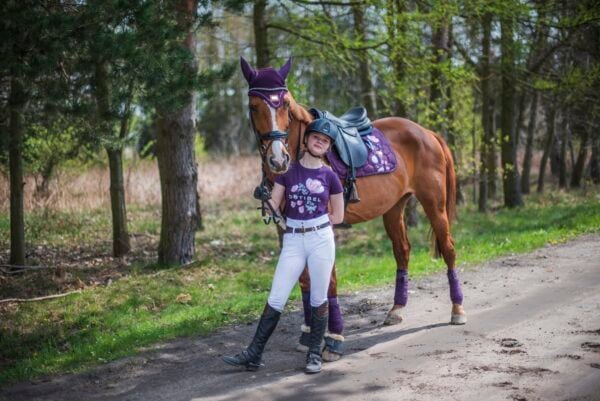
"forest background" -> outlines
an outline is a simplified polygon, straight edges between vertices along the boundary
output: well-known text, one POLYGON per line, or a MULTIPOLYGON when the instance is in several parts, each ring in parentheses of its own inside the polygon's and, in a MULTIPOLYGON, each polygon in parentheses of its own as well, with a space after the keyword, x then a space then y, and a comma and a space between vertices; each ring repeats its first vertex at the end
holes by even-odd
MULTIPOLYGON (((238 68, 241 55, 257 66, 280 66, 291 56, 294 62, 287 84, 299 103, 341 114, 354 105, 365 105, 371 119, 392 115, 405 117, 440 133, 448 141, 456 160, 463 220, 457 227, 458 244, 469 244, 470 238, 496 228, 501 237, 481 237, 491 244, 462 248, 463 261, 476 261, 505 252, 521 251, 599 227, 598 186, 600 178, 600 10, 594 1, 422 1, 414 0, 166 1, 8 1, 2 2, 0 30, 0 270, 4 380, 22 378, 79 367, 117 357, 149 343, 176 335, 206 332, 237 319, 251 319, 268 280, 268 267, 277 248, 275 233, 261 226, 250 194, 260 179, 260 163, 247 116, 247 86, 238 68), (102 309, 124 315, 140 310, 137 335, 118 347, 114 341, 130 323, 100 314, 102 309), (222 298, 206 295, 217 289, 241 290, 231 280, 254 295, 223 310, 222 298), (152 287, 166 274, 177 282, 145 297, 130 290, 152 287), (259 277, 243 277, 246 264, 259 265, 259 277), (62 296, 53 302, 28 302, 33 297, 62 296), (162 317, 148 327, 148 316, 162 317), (68 293, 79 301, 67 303, 68 293), (186 273, 171 267, 185 265, 186 273)), ((390 252, 381 227, 368 226, 339 234, 349 252, 380 256, 390 252)), ((374 285, 384 283, 378 265, 394 264, 384 257, 371 273, 346 273, 348 289, 357 281, 374 285)), ((423 253, 410 261, 418 273, 440 267, 423 253)), ((413 202, 408 215, 411 225, 419 225, 418 207, 413 202)), ((426 248, 426 241, 416 237, 413 249, 426 248)))

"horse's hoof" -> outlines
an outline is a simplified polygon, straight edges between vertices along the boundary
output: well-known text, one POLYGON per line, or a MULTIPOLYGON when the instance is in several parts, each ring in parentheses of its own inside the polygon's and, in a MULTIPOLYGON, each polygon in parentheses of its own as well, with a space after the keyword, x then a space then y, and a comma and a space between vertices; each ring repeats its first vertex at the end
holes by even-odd
POLYGON ((466 324, 467 320, 467 316, 463 306, 460 304, 453 304, 452 308, 450 325, 462 325, 466 324))
POLYGON ((344 350, 344 338, 342 334, 327 333, 324 339, 324 348, 322 352, 322 357, 323 361, 328 362, 333 362, 339 360, 343 356, 344 350))
POLYGON ((342 356, 343 355, 332 352, 326 349, 322 352, 322 360, 325 362, 333 362, 338 360, 341 359, 342 356))
POLYGON ((452 314, 450 324, 453 325, 462 325, 466 324, 467 320, 467 318, 466 314, 452 314))
POLYGON ((299 339, 299 342, 295 349, 296 351, 300 352, 307 353, 309 348, 308 347, 310 339, 310 326, 303 324, 302 323, 301 328, 301 335, 299 339))
POLYGON ((393 309, 388 312, 386 319, 385 319, 383 324, 386 325, 393 325, 400 324, 403 320, 403 318, 401 314, 401 309, 399 308, 397 309, 393 309))

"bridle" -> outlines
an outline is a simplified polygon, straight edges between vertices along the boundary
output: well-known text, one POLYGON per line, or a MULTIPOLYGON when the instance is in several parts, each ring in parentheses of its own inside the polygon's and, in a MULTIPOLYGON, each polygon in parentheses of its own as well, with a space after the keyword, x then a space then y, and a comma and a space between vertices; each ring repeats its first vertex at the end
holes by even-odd
POLYGON ((271 198, 271 192, 273 187, 273 183, 269 179, 266 171, 268 152, 275 140, 282 141, 287 152, 289 148, 288 139, 288 134, 292 119, 292 114, 288 110, 288 122, 286 131, 273 130, 267 133, 261 134, 256 128, 251 111, 249 114, 249 118, 253 132, 254 133, 261 158, 261 163, 262 177, 260 185, 255 188, 254 193, 254 197, 261 201, 261 215, 264 223, 268 225, 272 221, 276 224, 285 229, 285 225, 282 217, 278 210, 275 210, 269 201, 271 198), (267 214, 267 208, 270 210, 271 214, 267 214))
POLYGON ((277 130, 273 130, 267 133, 262 134, 257 130, 253 119, 251 113, 249 116, 253 132, 256 138, 257 144, 263 165, 263 173, 265 173, 265 166, 267 162, 267 158, 268 152, 272 145, 274 141, 279 140, 283 140, 284 145, 287 151, 288 148, 288 133, 291 120, 291 113, 288 113, 288 128, 285 132, 277 130), (264 141, 268 141, 265 145, 264 141))

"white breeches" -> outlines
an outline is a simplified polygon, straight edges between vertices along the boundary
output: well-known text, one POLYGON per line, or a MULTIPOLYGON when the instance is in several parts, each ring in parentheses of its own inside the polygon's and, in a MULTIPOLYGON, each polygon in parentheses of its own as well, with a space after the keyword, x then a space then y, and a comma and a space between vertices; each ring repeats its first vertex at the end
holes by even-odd
MULTIPOLYGON (((283 237, 283 245, 276 269, 268 301, 269 305, 278 311, 282 311, 295 284, 298 280, 305 266, 308 265, 310 277, 310 305, 317 308, 327 300, 327 293, 335 258, 335 245, 332 227, 330 226, 319 230, 305 233, 286 233, 283 237)), ((288 219, 286 223, 288 227, 311 227, 320 225, 330 219, 325 215, 318 218, 305 221, 288 219)))

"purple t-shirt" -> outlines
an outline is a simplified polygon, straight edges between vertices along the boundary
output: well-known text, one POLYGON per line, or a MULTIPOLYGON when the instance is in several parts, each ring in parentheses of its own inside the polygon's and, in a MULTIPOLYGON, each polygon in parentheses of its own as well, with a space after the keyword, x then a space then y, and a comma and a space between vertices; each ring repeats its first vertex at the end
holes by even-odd
POLYGON ((338 194, 343 192, 342 185, 337 175, 327 166, 323 166, 317 169, 311 169, 304 167, 298 162, 294 162, 286 173, 275 178, 275 182, 285 187, 285 198, 286 202, 285 211, 285 215, 290 218, 298 220, 307 220, 319 217, 328 213, 328 204, 330 195, 338 194))

